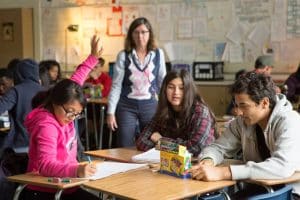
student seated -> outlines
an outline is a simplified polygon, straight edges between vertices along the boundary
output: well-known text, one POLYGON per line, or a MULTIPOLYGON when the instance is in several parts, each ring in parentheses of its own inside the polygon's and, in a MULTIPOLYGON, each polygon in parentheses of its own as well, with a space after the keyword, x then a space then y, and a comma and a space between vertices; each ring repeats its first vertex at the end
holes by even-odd
MULTIPOLYGON (((97 58, 101 55, 102 51, 100 47, 98 38, 94 36, 91 43, 91 54, 76 70, 70 79, 66 79, 59 82, 47 92, 46 98, 41 105, 30 112, 26 118, 25 125, 29 133, 30 138, 29 153, 29 159, 27 172, 31 172, 38 173, 43 176, 50 177, 88 177, 92 175, 96 172, 95 166, 87 163, 81 164, 76 160, 77 152, 77 139, 74 126, 74 119, 79 117, 86 103, 81 87, 90 71, 98 62, 97 58)), ((31 185, 26 188, 23 195, 25 199, 53 199, 56 190, 31 185)), ((79 188, 73 188, 64 192, 61 199, 97 199, 95 196, 79 188)))
POLYGON ((9 70, 5 68, 1 68, 3 69, 0 69, 0 96, 3 96, 9 89, 13 87, 13 74, 9 72, 9 70))
POLYGON ((179 71, 169 71, 163 81, 159 97, 158 106, 155 114, 151 121, 142 132, 136 143, 137 149, 144 151, 154 147, 163 136, 171 139, 177 143, 186 146, 190 153, 196 156, 200 153, 203 148, 214 141, 216 133, 214 115, 198 94, 197 94, 195 85, 191 76, 186 70, 179 71))
POLYGON ((274 66, 274 60, 273 56, 269 55, 264 55, 257 57, 257 58, 255 62, 254 69, 255 67, 254 72, 262 74, 269 75, 270 77, 273 68, 274 66))
POLYGON ((44 60, 40 62, 39 66, 40 68, 44 68, 48 71, 50 78, 50 85, 52 85, 52 86, 59 82, 61 79, 61 68, 59 63, 55 60, 44 60))
POLYGON ((85 83, 85 86, 93 86, 100 87, 101 89, 101 97, 107 97, 110 91, 111 86, 112 84, 112 80, 110 76, 107 73, 103 72, 103 67, 105 63, 105 61, 103 58, 99 58, 98 61, 99 61, 95 68, 89 73, 89 76, 85 83))
MULTIPOLYGON (((203 150, 199 156, 199 164, 191 168, 192 177, 199 180, 211 181, 222 180, 259 179, 274 179, 287 178, 300 169, 300 159, 299 155, 300 149, 299 140, 300 142, 300 136, 299 132, 300 128, 300 117, 298 113, 292 110, 292 106, 283 94, 276 94, 274 84, 270 77, 260 74, 250 72, 240 78, 231 86, 231 94, 234 96, 237 107, 240 111, 241 115, 237 117, 231 122, 226 130, 218 139, 203 150), (241 149, 243 153, 243 161, 246 163, 241 165, 215 166, 222 163, 225 157, 232 157, 241 149)), ((238 199, 252 194, 239 194, 238 199)), ((254 190, 247 190, 247 192, 258 192, 254 190)))
POLYGON ((285 83, 287 86, 287 95, 286 95, 288 99, 289 100, 293 103, 296 103, 300 101, 299 96, 300 98, 300 63, 299 65, 297 71, 291 74, 285 82, 285 83))
POLYGON ((24 126, 24 119, 27 114, 32 110, 31 103, 32 98, 40 91, 43 90, 39 82, 39 77, 38 64, 34 60, 30 59, 24 59, 17 62, 17 63, 14 67, 14 73, 13 71, 14 79, 14 86, 9 89, 0 99, 0 114, 5 113, 3 112, 8 111, 10 120, 10 131, 3 140, 3 144, 0 148, 0 151, 3 151, 6 147, 10 147, 15 149, 20 148, 28 147, 28 136, 27 131, 24 126))
MULTIPOLYGON (((238 109, 235 107, 234 98, 232 98, 232 99, 226 110, 226 114, 229 115, 236 116, 240 114, 238 109)), ((238 72, 236 72, 235 76, 235 80, 236 80, 241 76, 246 74, 248 72, 244 69, 239 70, 238 72)))

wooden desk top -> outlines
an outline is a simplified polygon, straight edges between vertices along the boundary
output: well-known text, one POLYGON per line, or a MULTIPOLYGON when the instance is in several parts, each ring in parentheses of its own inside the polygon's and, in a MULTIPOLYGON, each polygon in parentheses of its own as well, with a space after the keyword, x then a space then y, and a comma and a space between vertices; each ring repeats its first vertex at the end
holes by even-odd
POLYGON ((247 182, 253 183, 261 185, 270 186, 274 185, 283 184, 291 183, 300 181, 300 172, 295 172, 292 176, 287 178, 281 179, 259 179, 253 180, 255 179, 250 179, 244 180, 247 182))
POLYGON ((128 147, 130 148, 117 148, 100 150, 90 151, 88 151, 84 152, 88 155, 105 159, 114 161, 130 163, 132 162, 134 162, 130 159, 134 156, 143 152, 137 150, 133 147, 128 147))
POLYGON ((157 172, 153 172, 149 169, 138 169, 140 170, 129 171, 129 172, 117 174, 106 178, 88 182, 83 184, 83 186, 107 193, 119 197, 127 199, 135 199, 152 200, 163 199, 167 200, 176 199, 181 199, 194 196, 198 194, 203 194, 208 192, 217 190, 229 186, 233 185, 237 182, 233 181, 222 181, 210 182, 198 181, 190 179, 183 179, 163 174, 157 172))
POLYGON ((88 104, 89 103, 102 104, 107 105, 108 101, 108 99, 106 98, 91 98, 87 99, 88 104))
POLYGON ((23 184, 27 184, 44 187, 58 189, 64 189, 73 187, 78 186, 84 183, 89 181, 88 179, 70 178, 71 182, 69 183, 56 183, 48 182, 48 177, 46 177, 38 175, 31 173, 26 173, 28 174, 23 174, 11 176, 7 177, 8 180, 12 182, 15 182, 23 184))
POLYGON ((1 133, 2 132, 6 132, 10 130, 10 128, 8 127, 6 128, 0 128, 1 133))

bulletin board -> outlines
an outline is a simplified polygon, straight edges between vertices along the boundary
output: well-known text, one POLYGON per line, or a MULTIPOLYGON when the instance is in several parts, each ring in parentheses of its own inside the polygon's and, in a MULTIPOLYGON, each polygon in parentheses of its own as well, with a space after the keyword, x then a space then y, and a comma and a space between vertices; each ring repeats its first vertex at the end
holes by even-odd
POLYGON ((164 49, 167 59, 172 62, 191 63, 195 61, 225 61, 225 71, 231 72, 243 66, 253 67, 254 60, 258 55, 265 54, 268 49, 272 49, 276 62, 275 73, 289 73, 294 71, 300 59, 300 2, 296 0, 214 0, 168 0, 164 1, 156 0, 121 0, 117 1, 103 0, 83 0, 79 1, 73 0, 52 0, 42 4, 43 59, 56 59, 67 66, 65 70, 72 70, 90 51, 90 37, 96 32, 101 34, 104 51, 104 55, 113 61, 119 51, 124 48, 124 39, 131 21, 140 16, 148 18, 153 26, 155 37, 160 47, 164 49), (66 28, 71 25, 78 25, 80 30, 73 32, 66 28))

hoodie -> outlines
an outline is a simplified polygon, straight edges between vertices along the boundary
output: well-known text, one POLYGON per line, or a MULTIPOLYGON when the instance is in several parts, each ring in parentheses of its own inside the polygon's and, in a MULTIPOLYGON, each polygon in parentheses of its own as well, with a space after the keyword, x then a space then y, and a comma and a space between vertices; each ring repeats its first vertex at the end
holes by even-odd
MULTIPOLYGON (((25 123, 25 127, 27 128, 30 140, 29 155, 29 160, 27 170, 27 172, 35 172, 47 177, 76 177, 77 173, 78 163, 76 158, 77 152, 77 139, 73 121, 65 125, 61 125, 56 119, 55 115, 44 108, 38 107, 31 111, 26 118, 25 123)), ((76 70, 70 79, 82 86, 86 77, 92 68, 97 64, 98 60, 95 56, 89 56, 76 70)), ((30 189, 48 192, 56 192, 56 190, 41 187, 31 186, 30 189)))
POLYGON ((28 135, 26 130, 23 124, 26 116, 32 109, 31 104, 32 99, 42 88, 39 82, 39 69, 38 65, 34 60, 28 59, 24 59, 19 62, 16 66, 14 73, 14 80, 15 86, 10 89, 5 95, 0 98, 0 113, 8 111, 11 123, 10 131, 4 139, 4 143, 1 148, 2 150, 6 147, 18 148, 19 147, 28 147, 28 135))
MULTIPOLYGON (((201 158, 209 157, 213 159, 216 165, 221 164, 225 157, 232 158, 241 148, 243 153, 243 161, 246 163, 242 165, 230 165, 230 169, 232 174, 232 179, 236 180, 245 179, 275 179, 286 178, 290 176, 295 172, 300 170, 300 159, 299 155, 300 149, 299 140, 300 142, 300 136, 299 132, 300 128, 300 116, 296 111, 292 110, 292 105, 283 94, 278 94, 276 104, 270 116, 266 127, 263 131, 267 147, 270 151, 271 157, 264 160, 261 158, 257 147, 257 142, 255 130, 256 125, 248 126, 243 123, 242 117, 238 117, 230 123, 226 131, 213 143, 204 149, 199 156, 201 158)), ((296 193, 300 194, 300 191, 295 184, 294 187, 296 193)))

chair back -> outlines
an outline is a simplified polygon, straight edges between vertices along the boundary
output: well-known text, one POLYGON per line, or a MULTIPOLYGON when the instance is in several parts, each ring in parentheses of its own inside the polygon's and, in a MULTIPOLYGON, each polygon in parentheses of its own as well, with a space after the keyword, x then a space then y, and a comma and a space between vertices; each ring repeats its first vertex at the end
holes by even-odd
POLYGON ((285 185, 285 186, 277 190, 272 193, 268 193, 264 194, 256 195, 249 198, 247 199, 250 200, 291 200, 292 198, 292 189, 293 189, 291 185, 285 185))

